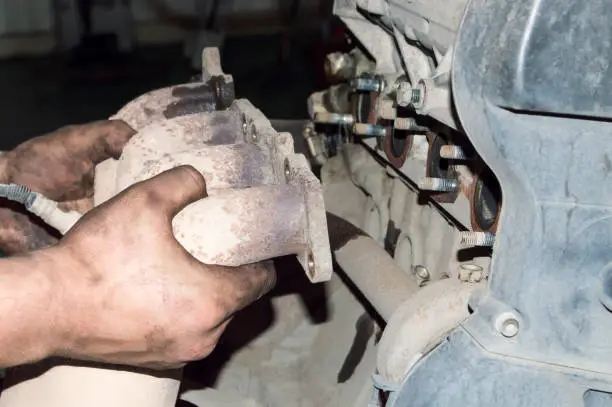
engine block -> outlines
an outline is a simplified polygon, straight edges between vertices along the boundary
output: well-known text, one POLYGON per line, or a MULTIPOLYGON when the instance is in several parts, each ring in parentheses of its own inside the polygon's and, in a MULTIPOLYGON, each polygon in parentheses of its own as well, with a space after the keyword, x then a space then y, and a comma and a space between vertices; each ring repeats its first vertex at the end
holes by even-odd
POLYGON ((377 375, 374 382, 375 405, 416 406, 596 406, 612 404, 609 375, 611 354, 608 342, 612 289, 607 249, 610 234, 607 178, 609 149, 603 135, 609 133, 610 101, 604 90, 609 83, 609 41, 600 39, 611 30, 604 22, 612 10, 604 1, 586 5, 578 1, 506 2, 491 0, 454 1, 336 0, 334 11, 347 27, 354 49, 328 55, 326 71, 334 85, 308 99, 312 123, 304 131, 313 157, 321 166, 328 210, 358 226, 380 242, 404 270, 407 278, 416 278, 421 287, 389 318, 378 349, 377 375), (437 313, 439 325, 427 323, 426 313, 437 313), (465 313, 453 316, 453 307, 461 307, 465 313))

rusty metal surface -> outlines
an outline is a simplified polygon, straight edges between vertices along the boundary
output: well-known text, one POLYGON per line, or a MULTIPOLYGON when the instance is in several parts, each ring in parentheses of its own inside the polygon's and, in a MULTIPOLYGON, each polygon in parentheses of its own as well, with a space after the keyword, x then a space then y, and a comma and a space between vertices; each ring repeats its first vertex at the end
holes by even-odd
POLYGON ((329 213, 328 218, 331 234, 331 243, 333 248, 335 260, 347 276, 364 295, 381 317, 388 321, 399 306, 419 289, 419 284, 412 274, 405 273, 383 247, 361 230, 340 217, 329 213))
POLYGON ((146 125, 164 120, 195 113, 210 112, 216 110, 216 95, 214 90, 211 86, 201 83, 186 83, 152 91, 138 97, 126 105, 111 118, 123 120, 136 130, 140 130, 146 125))
POLYGON ((246 100, 237 100, 227 110, 183 115, 166 120, 145 111, 160 95, 145 97, 143 102, 130 102, 118 115, 125 120, 138 121, 147 116, 152 122, 142 126, 126 146, 120 160, 101 164, 96 170, 96 205, 133 184, 156 175, 165 170, 184 164, 191 165, 202 173, 207 182, 210 197, 190 206, 178 215, 174 223, 174 230, 177 237, 195 257, 207 263, 234 266, 288 254, 295 254, 312 282, 325 281, 331 277, 332 266, 321 185, 310 169, 309 163, 303 155, 294 153, 293 139, 290 134, 277 132, 266 117, 246 100))
POLYGON ((271 165, 271 157, 261 149, 249 144, 232 144, 223 146, 214 146, 175 153, 176 154, 160 156, 150 155, 145 152, 134 158, 139 160, 138 165, 128 159, 121 162, 129 164, 126 172, 120 162, 117 181, 117 190, 120 191, 128 187, 135 182, 144 181, 162 172, 181 165, 190 165, 199 170, 206 180, 208 195, 214 195, 218 189, 235 188, 244 188, 256 185, 273 183, 276 177, 271 165))
POLYGON ((380 342, 378 354, 378 372, 391 383, 400 383, 413 365, 422 357, 441 342, 451 330, 455 328, 469 316, 468 303, 473 291, 485 284, 462 283, 454 278, 438 281, 419 290, 411 296, 406 298, 405 302, 398 307, 389 320, 380 342))
POLYGON ((281 183, 287 183, 294 186, 300 190, 306 210, 306 227, 304 231, 308 249, 296 253, 298 260, 312 282, 326 281, 331 278, 333 267, 329 245, 329 241, 322 187, 319 181, 312 172, 307 159, 301 154, 295 154, 293 140, 289 133, 277 133, 263 113, 246 100, 238 100, 233 104, 243 113, 245 120, 245 141, 269 149, 273 157, 281 158, 272 160, 281 183))
POLYGON ((233 189, 219 190, 217 194, 190 205, 178 214, 173 221, 173 230, 178 241, 195 257, 204 263, 231 266, 237 266, 285 255, 299 253, 308 249, 305 233, 306 221, 306 211, 301 192, 298 188, 288 185, 268 185, 242 189, 233 189))

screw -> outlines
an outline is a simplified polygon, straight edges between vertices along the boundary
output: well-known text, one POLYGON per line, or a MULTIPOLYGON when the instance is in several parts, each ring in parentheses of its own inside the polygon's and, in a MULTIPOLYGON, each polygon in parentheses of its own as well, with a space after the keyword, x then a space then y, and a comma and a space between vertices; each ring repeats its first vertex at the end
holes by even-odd
POLYGON ((469 246, 492 247, 495 241, 495 234, 487 232, 461 232, 461 244, 469 246))
POLYGON ((384 82, 381 78, 375 77, 360 77, 352 80, 351 84, 354 91, 369 92, 382 92, 384 89, 384 82))
POLYGON ((435 178, 428 177, 421 180, 418 187, 422 190, 430 191, 449 192, 454 192, 458 188, 459 184, 457 180, 453 179, 435 178))
POLYGON ((516 336, 519 332, 520 325, 517 317, 511 312, 505 312, 497 317, 495 323, 495 327, 498 332, 503 336, 507 338, 512 338, 516 336))
POLYGON ((319 123, 340 124, 352 124, 354 121, 354 117, 349 114, 343 114, 324 112, 319 112, 315 114, 314 121, 319 123))
POLYGON ((426 267, 421 265, 418 265, 414 267, 414 272, 417 277, 423 280, 429 280, 430 278, 430 273, 426 267))
POLYGON ((376 137, 383 137, 388 133, 385 127, 380 125, 376 125, 364 123, 355 123, 353 126, 353 133, 363 136, 376 137))
POLYGON ((396 118, 394 122, 394 128, 400 130, 410 130, 418 126, 417 125, 415 118, 406 117, 402 117, 400 118, 396 118))
POLYGON ((440 152, 440 157, 446 159, 466 159, 467 157, 465 153, 461 147, 454 145, 445 145, 441 147, 440 152))

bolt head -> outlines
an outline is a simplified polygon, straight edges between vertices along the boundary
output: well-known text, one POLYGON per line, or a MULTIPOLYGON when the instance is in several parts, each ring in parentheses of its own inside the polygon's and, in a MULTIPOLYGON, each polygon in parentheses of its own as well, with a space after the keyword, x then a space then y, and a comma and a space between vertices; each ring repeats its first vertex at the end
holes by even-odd
POLYGON ((400 106, 404 107, 409 105, 411 101, 412 93, 412 87, 409 82, 403 81, 398 84, 396 94, 396 103, 400 106))
POLYGON ((519 334, 520 324, 518 319, 513 313, 509 312, 508 313, 504 313, 498 316, 495 322, 496 328, 499 333, 503 336, 507 338, 512 338, 519 334))
POLYGON ((458 275, 458 279, 463 282, 467 282, 470 280, 471 272, 468 270, 460 270, 458 275))
POLYGON ((426 267, 419 265, 418 265, 414 267, 414 272, 417 277, 423 280, 429 280, 430 277, 430 273, 426 267))
POLYGON ((469 277, 469 282, 473 283, 477 283, 482 281, 483 277, 483 272, 481 271, 475 271, 471 273, 469 277))

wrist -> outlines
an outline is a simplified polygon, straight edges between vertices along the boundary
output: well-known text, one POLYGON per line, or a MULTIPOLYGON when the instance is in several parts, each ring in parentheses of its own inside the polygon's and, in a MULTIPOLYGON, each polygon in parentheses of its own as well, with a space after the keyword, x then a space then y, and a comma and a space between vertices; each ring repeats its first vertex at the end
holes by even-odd
POLYGON ((57 246, 35 252, 45 264, 47 277, 50 281, 47 292, 43 294, 49 305, 47 314, 48 324, 43 328, 48 334, 49 339, 45 342, 46 356, 69 356, 78 328, 82 321, 79 317, 81 310, 78 303, 75 299, 76 293, 74 291, 78 289, 71 280, 71 276, 78 276, 79 270, 74 259, 70 256, 71 252, 57 246))
POLYGON ((0 307, 4 315, 0 322, 0 327, 3 333, 0 337, 0 366, 12 366, 37 361, 52 355, 58 343, 59 335, 62 330, 59 325, 61 315, 58 308, 56 285, 49 271, 52 265, 46 254, 42 252, 33 252, 26 255, 12 257, 0 261, 0 307))

